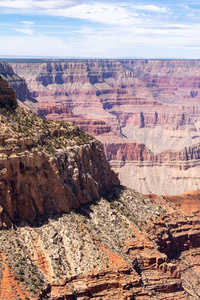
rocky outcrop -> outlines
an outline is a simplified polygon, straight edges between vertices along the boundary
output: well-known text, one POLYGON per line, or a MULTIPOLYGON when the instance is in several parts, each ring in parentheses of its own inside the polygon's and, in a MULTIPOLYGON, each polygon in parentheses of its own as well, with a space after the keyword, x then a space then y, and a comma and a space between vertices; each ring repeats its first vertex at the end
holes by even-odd
MULTIPOLYGON (((66 299, 136 299, 140 300, 151 299, 167 299, 181 300, 198 299, 199 266, 200 256, 199 231, 199 193, 192 194, 188 212, 186 206, 190 194, 174 197, 144 196, 135 191, 119 186, 119 180, 106 161, 101 144, 83 132, 76 126, 62 122, 55 122, 42 119, 31 113, 19 108, 10 113, 7 109, 0 117, 1 131, 0 146, 0 229, 10 228, 10 230, 1 230, 0 241, 0 299, 7 299, 66 299)), ((129 149, 119 143, 120 152, 110 149, 115 156, 120 155, 120 159, 155 159, 155 155, 142 144, 129 144, 129 149), (129 154, 131 148, 138 148, 134 154, 129 154)), ((187 150, 188 159, 197 157, 199 151, 187 150)), ((13 91, 8 88, 6 95, 13 91)), ((187 158, 181 155, 181 159, 187 158)))
MULTIPOLYGON (((119 185, 119 181, 116 174, 112 171, 105 157, 101 143, 83 132, 76 126, 62 122, 45 121, 30 112, 26 112, 19 108, 15 111, 5 110, 3 115, 0 115, 1 132, 0 139, 0 203, 1 227, 10 226, 11 222, 18 222, 22 220, 30 221, 34 221, 37 216, 54 213, 69 212, 72 208, 77 209, 79 205, 98 200, 105 189, 110 188, 114 185, 119 185)), ((5 89, 4 92, 5 97, 0 103, 7 107, 10 100, 6 95, 13 96, 16 104, 16 97, 14 91, 8 87, 8 83, 3 79, 5 89)))
MULTIPOLYGON (((103 153, 102 147, 98 141, 93 141, 88 144, 82 146, 72 147, 65 150, 58 150, 52 158, 37 151, 25 152, 21 149, 22 152, 5 154, 1 151, 1 156, 0 163, 2 171, 0 175, 1 186, 0 189, 0 204, 7 213, 10 219, 14 222, 20 221, 21 219, 32 221, 39 215, 64 212, 69 212, 72 208, 77 209, 80 204, 84 204, 99 199, 104 189, 119 184, 116 175, 111 171, 103 153)), ((31 141, 27 141, 28 146, 30 147, 31 141)), ((12 143, 8 139, 6 143, 12 143)))
POLYGON ((17 98, 21 99, 30 98, 30 96, 28 88, 24 79, 15 74, 12 68, 9 64, 2 62, 0 62, 0 73, 3 77, 7 79, 10 85, 10 87, 14 89, 16 93, 17 98))
POLYGON ((15 91, 13 89, 9 87, 9 83, 0 75, 0 107, 1 109, 5 108, 9 110, 9 109, 12 110, 17 107, 17 101, 15 91))
POLYGON ((30 95, 29 90, 27 86, 26 81, 22 78, 15 74, 11 66, 8 64, 4 62, 0 62, 0 76, 4 79, 6 79, 9 83, 10 87, 14 89, 17 97, 18 102, 19 103, 17 104, 26 109, 30 109, 34 112, 36 113, 37 111, 37 101, 33 98, 30 95))

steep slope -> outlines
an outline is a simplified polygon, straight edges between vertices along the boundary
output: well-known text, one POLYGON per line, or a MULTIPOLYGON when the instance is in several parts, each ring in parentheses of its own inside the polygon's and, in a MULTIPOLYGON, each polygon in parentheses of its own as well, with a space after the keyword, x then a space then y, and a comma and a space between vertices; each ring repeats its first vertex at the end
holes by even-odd
POLYGON ((0 236, 0 249, 2 256, 0 273, 1 277, 0 295, 1 299, 16 299, 17 294, 23 299, 75 299, 135 299, 139 300, 150 299, 168 299, 172 300, 189 299, 199 299, 199 248, 200 227, 199 222, 199 211, 191 209, 189 215, 185 214, 181 207, 166 199, 154 196, 148 197, 143 196, 132 190, 115 188, 104 198, 93 204, 81 207, 75 212, 40 218, 31 226, 24 222, 14 229, 2 232, 0 236))

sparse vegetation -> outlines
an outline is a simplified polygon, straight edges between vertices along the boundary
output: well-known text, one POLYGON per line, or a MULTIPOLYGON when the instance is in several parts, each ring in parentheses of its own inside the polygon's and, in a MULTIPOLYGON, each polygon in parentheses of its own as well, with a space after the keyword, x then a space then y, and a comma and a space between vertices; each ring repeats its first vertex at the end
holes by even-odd
POLYGON ((11 138, 22 139, 32 139, 32 144, 31 142, 26 145, 28 150, 35 148, 39 151, 46 151, 49 155, 53 155, 58 149, 64 149, 71 146, 84 144, 87 143, 94 138, 82 131, 76 126, 70 123, 67 123, 63 121, 56 121, 46 120, 39 117, 35 115, 30 111, 26 111, 22 108, 18 108, 15 110, 8 110, 5 108, 0 109, 0 113, 1 133, 5 135, 4 140, 11 138))

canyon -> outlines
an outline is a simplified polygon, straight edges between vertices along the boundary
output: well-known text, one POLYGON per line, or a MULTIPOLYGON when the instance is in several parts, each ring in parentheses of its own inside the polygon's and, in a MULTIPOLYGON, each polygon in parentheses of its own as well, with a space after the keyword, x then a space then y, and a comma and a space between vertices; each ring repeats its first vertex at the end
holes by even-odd
MULTIPOLYGON (((47 119, 62 120, 72 122, 88 133, 94 136, 103 143, 107 158, 115 171, 119 173, 121 183, 142 193, 175 194, 200 188, 199 171, 200 119, 199 103, 200 99, 200 61, 180 60, 65 60, 46 60, 35 62, 21 61, 11 61, 11 65, 15 73, 26 80, 29 91, 29 96, 37 100, 36 110, 39 115, 47 119)), ((31 101, 27 101, 28 107, 32 106, 31 101)))
MULTIPOLYGON (((0 122, 1 126, 0 147, 0 300, 72 299, 84 300, 88 299, 139 300, 154 299, 185 300, 200 299, 200 274, 199 270, 200 258, 200 190, 189 192, 174 196, 143 195, 135 190, 120 185, 117 175, 112 171, 103 151, 103 145, 97 140, 80 130, 77 125, 60 121, 43 119, 22 107, 30 105, 31 96, 25 101, 18 99, 14 91, 9 85, 5 75, 0 75, 0 122)), ((105 143, 110 159, 122 164, 125 159, 151 164, 162 163, 167 159, 182 161, 182 169, 188 171, 187 160, 192 164, 189 168, 194 169, 194 161, 198 159, 198 148, 187 147, 185 152, 165 152, 165 156, 154 153, 143 144, 136 143, 124 144, 112 144, 112 138, 122 139, 119 133, 110 131, 104 134, 110 136, 110 144, 105 143)), ((48 111, 59 112, 56 105, 48 111)), ((180 164, 175 167, 181 171, 180 164)), ((102 122, 95 124, 101 126, 102 122)), ((66 109, 66 113, 71 111, 66 109)))

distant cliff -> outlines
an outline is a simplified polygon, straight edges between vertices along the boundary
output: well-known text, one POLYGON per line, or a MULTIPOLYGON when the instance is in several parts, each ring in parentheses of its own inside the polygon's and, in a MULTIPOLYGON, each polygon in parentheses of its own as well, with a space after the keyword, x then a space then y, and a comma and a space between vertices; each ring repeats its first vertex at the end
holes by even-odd
POLYGON ((49 60, 38 63, 32 62, 28 63, 18 62, 12 63, 14 72, 26 79, 31 95, 39 101, 39 114, 48 119, 70 121, 78 125, 87 132, 97 137, 104 145, 107 157, 112 165, 119 174, 121 183, 144 193, 152 192, 162 194, 175 194, 200 187, 198 172, 199 160, 200 128, 200 111, 199 107, 200 91, 200 62, 192 60, 111 60, 55 61, 49 60))

